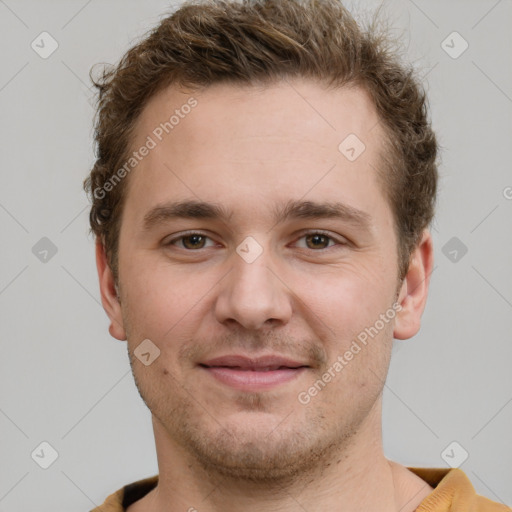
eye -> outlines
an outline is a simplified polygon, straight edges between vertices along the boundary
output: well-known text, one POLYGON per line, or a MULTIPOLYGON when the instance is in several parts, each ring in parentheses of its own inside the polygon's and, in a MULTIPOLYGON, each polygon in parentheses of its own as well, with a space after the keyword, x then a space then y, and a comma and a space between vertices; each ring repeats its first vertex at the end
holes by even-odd
POLYGON ((326 249, 335 245, 347 245, 347 241, 343 239, 336 239, 329 234, 324 232, 318 231, 314 231, 303 234, 298 240, 304 239, 306 246, 302 246, 302 248, 318 250, 326 249))
MULTIPOLYGON (((334 237, 329 233, 318 231, 312 231, 303 234, 296 243, 296 247, 320 251, 338 245, 348 245, 347 240, 342 237, 334 237), (298 244, 300 240, 304 240, 305 245, 298 244)), ((215 243, 211 238, 200 232, 188 232, 167 240, 162 244, 165 246, 176 246, 182 249, 190 251, 207 248, 215 245, 215 243), (210 244, 206 245, 209 240, 210 244)))
POLYGON ((202 249, 206 247, 206 241, 209 240, 213 242, 210 238, 205 235, 201 233, 195 232, 191 232, 189 233, 183 234, 178 237, 165 241, 164 244, 166 246, 175 245, 182 249, 191 250, 198 249, 202 249))

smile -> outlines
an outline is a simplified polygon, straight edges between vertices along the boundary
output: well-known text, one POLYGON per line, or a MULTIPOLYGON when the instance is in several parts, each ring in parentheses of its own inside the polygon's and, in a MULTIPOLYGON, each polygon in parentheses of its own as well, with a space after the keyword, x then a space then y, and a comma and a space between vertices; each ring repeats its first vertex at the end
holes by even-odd
POLYGON ((277 367, 262 367, 255 369, 244 367, 208 366, 200 365, 201 368, 218 381, 235 389, 246 391, 259 391, 266 390, 291 381, 296 378, 308 368, 304 366, 293 368, 281 366, 277 367))

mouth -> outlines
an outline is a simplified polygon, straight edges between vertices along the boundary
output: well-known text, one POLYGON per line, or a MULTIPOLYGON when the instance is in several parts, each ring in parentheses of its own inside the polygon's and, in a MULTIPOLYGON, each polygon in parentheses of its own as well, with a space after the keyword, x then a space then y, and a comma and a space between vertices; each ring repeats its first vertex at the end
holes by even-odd
POLYGON ((230 355, 212 359, 198 365, 218 381, 235 389, 247 391, 259 391, 269 389, 286 383, 296 378, 310 367, 299 361, 295 361, 275 355, 270 355, 258 358, 253 358, 237 355, 230 355))

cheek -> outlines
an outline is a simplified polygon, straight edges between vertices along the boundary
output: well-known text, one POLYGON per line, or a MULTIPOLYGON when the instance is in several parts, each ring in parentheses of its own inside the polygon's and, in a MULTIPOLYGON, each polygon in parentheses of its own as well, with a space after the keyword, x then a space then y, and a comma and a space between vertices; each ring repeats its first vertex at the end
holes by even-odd
MULTIPOLYGON (((306 306, 299 314, 304 316, 309 326, 313 328, 314 334, 320 337, 327 355, 327 364, 323 371, 331 370, 331 377, 325 375, 326 380, 332 378, 333 384, 329 386, 334 401, 341 397, 345 400, 349 400, 352 393, 364 393, 373 396, 380 391, 388 366, 391 349, 393 326, 392 301, 388 282, 384 279, 379 280, 370 272, 361 272, 361 266, 356 271, 338 270, 326 278, 311 280, 300 289, 295 290, 306 306), (387 312, 390 318, 380 319, 387 312)), ((323 396, 327 399, 330 393, 323 396)))
POLYGON ((142 339, 149 338, 164 352, 172 352, 184 340, 194 338, 212 307, 212 299, 216 284, 222 275, 212 270, 208 272, 184 272, 161 258, 151 258, 142 253, 131 258, 120 269, 120 279, 123 284, 124 312, 128 316, 129 324, 133 329, 130 336, 133 344, 142 339))
POLYGON ((297 279, 291 282, 302 283, 293 286, 293 291, 307 307, 314 314, 324 322, 334 331, 355 329, 366 326, 369 322, 373 323, 380 313, 384 313, 390 305, 390 280, 386 276, 387 272, 381 272, 374 261, 366 265, 359 263, 344 265, 316 275, 306 281, 297 279))
POLYGON ((147 261, 140 261, 134 256, 120 268, 120 279, 123 284, 123 297, 125 301, 124 308, 130 319, 130 324, 145 337, 159 339, 172 328, 191 306, 189 304, 192 300, 190 288, 178 276, 174 276, 168 271, 147 261))

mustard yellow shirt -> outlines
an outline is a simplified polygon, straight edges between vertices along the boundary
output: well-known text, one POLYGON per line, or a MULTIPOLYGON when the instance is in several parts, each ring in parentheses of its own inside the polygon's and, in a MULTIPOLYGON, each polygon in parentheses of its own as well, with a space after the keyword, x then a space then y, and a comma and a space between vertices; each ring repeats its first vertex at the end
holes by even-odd
MULTIPOLYGON (((435 489, 423 501, 416 510, 416 512, 512 512, 512 508, 490 500, 477 494, 468 478, 462 470, 458 469, 430 468, 421 468, 409 467, 408 469, 431 485, 435 489)), ((153 489, 158 484, 158 475, 134 482, 109 495, 104 503, 89 512, 124 512, 126 508, 143 497, 153 489)))

